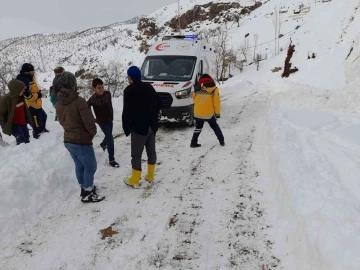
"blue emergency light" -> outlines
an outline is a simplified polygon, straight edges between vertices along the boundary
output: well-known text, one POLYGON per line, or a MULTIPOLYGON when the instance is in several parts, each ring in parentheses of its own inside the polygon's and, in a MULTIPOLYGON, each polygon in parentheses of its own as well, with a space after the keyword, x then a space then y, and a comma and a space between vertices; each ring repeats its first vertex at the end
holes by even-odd
POLYGON ((184 35, 184 39, 197 39, 198 37, 198 35, 184 35))

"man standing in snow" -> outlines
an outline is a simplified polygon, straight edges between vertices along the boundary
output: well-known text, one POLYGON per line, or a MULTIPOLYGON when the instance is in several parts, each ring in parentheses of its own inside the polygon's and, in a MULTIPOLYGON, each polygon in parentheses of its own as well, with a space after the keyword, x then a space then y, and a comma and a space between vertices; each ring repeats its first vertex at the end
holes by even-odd
POLYGON ((156 160, 157 160, 155 144, 155 138, 158 127, 158 115, 160 110, 161 102, 156 92, 151 84, 143 83, 141 80, 141 72, 138 67, 132 66, 127 70, 129 85, 124 91, 124 104, 122 117, 123 127, 126 136, 131 135, 132 176, 128 179, 124 180, 125 184, 138 189, 142 171, 141 158, 145 146, 148 158, 148 173, 145 179, 151 184, 154 180, 154 175, 156 160))
POLYGON ((54 90, 55 102, 56 104, 56 97, 58 93, 60 90, 58 84, 58 79, 62 72, 63 73, 65 71, 63 67, 57 67, 54 69, 55 77, 53 80, 52 86, 54 90))
POLYGON ((103 141, 100 145, 105 152, 107 148, 109 156, 109 165, 118 169, 119 165, 115 160, 114 155, 114 141, 112 132, 113 130, 113 114, 112 97, 110 92, 104 90, 104 84, 102 80, 96 77, 92 82, 92 87, 95 92, 87 102, 89 108, 93 107, 95 114, 96 118, 96 122, 104 133, 105 137, 103 141))
POLYGON ((210 126, 213 130, 218 139, 221 146, 225 145, 224 137, 222 132, 220 128, 217 123, 216 119, 220 117, 220 98, 219 91, 214 82, 212 78, 207 74, 203 74, 200 78, 198 84, 199 88, 195 87, 195 93, 193 93, 194 107, 194 116, 196 120, 196 127, 193 134, 190 147, 195 148, 202 146, 198 143, 198 139, 202 131, 205 122, 208 122, 210 126))
MULTIPOLYGON (((63 73, 65 71, 63 67, 57 67, 54 69, 55 77, 53 80, 52 86, 53 88, 53 99, 52 103, 55 105, 56 104, 57 96, 57 95, 60 90, 58 86, 58 79, 62 72, 63 73)), ((56 115, 55 117, 55 121, 59 120, 58 119, 56 115)))
POLYGON ((81 202, 97 202, 101 201, 105 198, 97 194, 95 185, 94 184, 94 175, 97 168, 97 164, 92 141, 97 132, 94 118, 85 100, 78 95, 77 88, 77 82, 75 76, 69 72, 63 72, 58 79, 58 85, 61 89, 57 96, 56 109, 57 118, 64 129, 64 144, 74 161, 76 176, 81 189, 81 202))
POLYGON ((26 88, 24 95, 26 104, 28 107, 33 119, 33 138, 38 139, 43 132, 50 132, 46 128, 47 115, 42 108, 42 95, 34 78, 35 71, 33 65, 29 64, 30 63, 25 63, 22 67, 20 73, 16 78, 21 81, 25 84, 26 88))
POLYGON ((8 87, 10 91, 9 93, 0 99, 0 126, 2 127, 3 133, 9 135, 9 136, 13 135, 16 139, 17 145, 24 143, 29 143, 29 131, 26 124, 31 124, 31 115, 25 103, 23 95, 26 88, 25 84, 18 80, 13 80, 9 82, 8 87))

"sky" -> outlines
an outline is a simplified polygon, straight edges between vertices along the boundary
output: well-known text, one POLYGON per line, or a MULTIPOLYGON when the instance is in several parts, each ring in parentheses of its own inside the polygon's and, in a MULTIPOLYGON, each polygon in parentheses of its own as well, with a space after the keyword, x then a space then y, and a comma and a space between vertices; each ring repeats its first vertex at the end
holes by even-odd
POLYGON ((176 2, 176 0, 80 0, 33 0, 29 1, 23 0, 18 1, 10 0, 1 1, 0 18, 0 40, 14 37, 25 36, 38 33, 43 33, 66 32, 80 30, 85 30, 92 27, 103 26, 110 24, 127 20, 140 15, 148 14, 162 7, 176 2))

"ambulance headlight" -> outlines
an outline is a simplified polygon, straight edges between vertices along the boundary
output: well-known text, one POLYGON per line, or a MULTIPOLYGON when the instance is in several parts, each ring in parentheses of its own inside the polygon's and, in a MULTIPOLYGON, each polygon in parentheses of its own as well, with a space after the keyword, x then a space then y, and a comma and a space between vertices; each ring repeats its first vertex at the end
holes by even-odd
POLYGON ((191 93, 191 89, 192 89, 191 87, 180 91, 175 92, 175 95, 177 99, 182 99, 189 98, 191 93))

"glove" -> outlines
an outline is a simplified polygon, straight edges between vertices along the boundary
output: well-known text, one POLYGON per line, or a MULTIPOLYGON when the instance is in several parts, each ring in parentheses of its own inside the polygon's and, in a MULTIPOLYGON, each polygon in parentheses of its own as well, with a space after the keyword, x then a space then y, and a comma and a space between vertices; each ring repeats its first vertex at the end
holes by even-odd
POLYGON ((38 99, 42 98, 42 93, 40 92, 38 92, 38 99))
POLYGON ((31 94, 30 91, 25 91, 23 95, 25 99, 30 99, 31 98, 31 94))
POLYGON ((220 118, 220 114, 216 114, 215 116, 218 120, 220 118))

